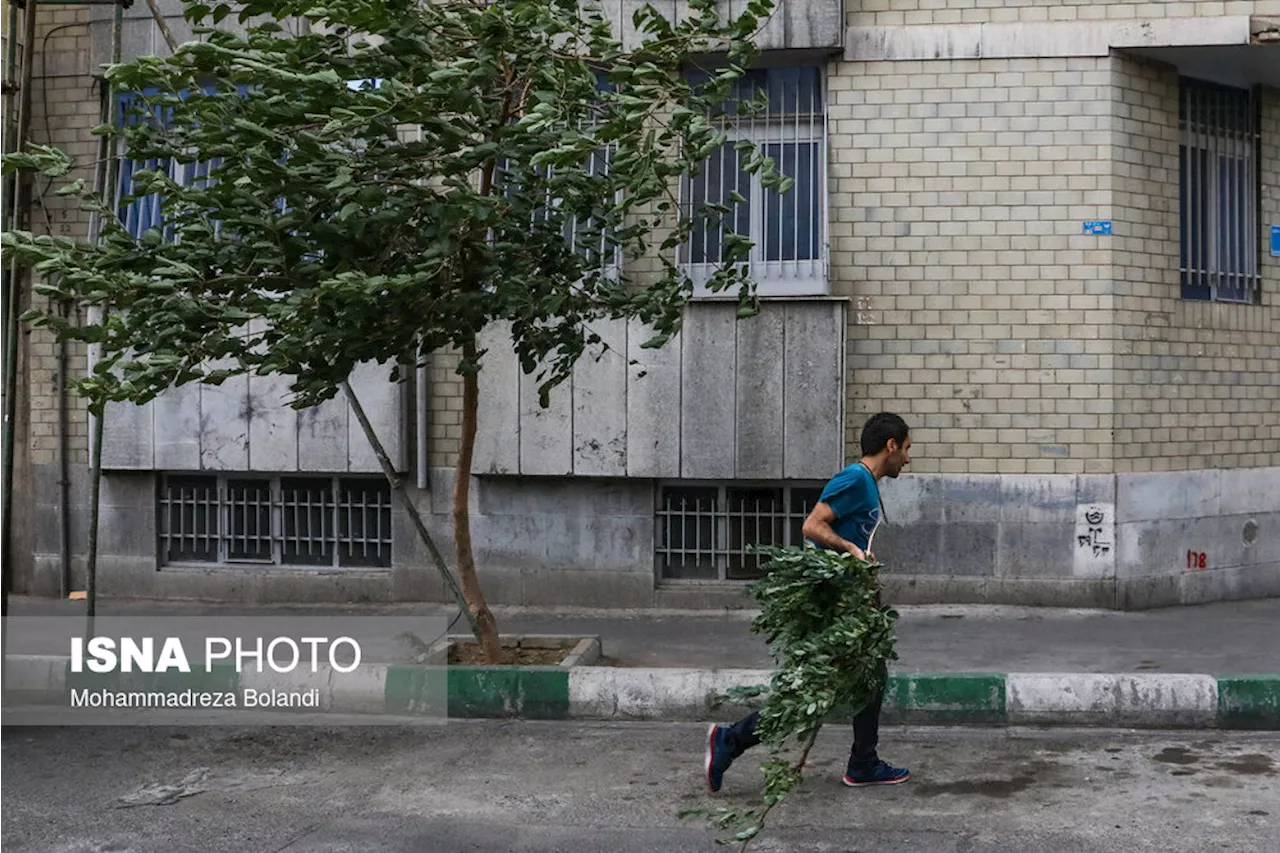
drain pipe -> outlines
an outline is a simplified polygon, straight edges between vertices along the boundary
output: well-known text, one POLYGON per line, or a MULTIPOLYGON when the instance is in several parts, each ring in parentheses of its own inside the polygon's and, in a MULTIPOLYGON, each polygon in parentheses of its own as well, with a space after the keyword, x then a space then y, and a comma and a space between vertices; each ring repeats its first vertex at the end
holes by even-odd
MULTIPOLYGON (((70 594, 72 581, 71 575, 70 508, 70 469, 67 432, 68 424, 67 390, 68 382, 68 355, 66 341, 59 340, 56 390, 58 411, 57 427, 59 439, 59 502, 61 590, 61 599, 66 600, 70 594)), ((68 318, 70 314, 68 305, 63 304, 61 313, 64 318, 68 318)))
POLYGON ((429 389, 428 385, 429 365, 423 363, 417 367, 415 380, 416 411, 415 416, 416 435, 417 489, 429 494, 429 389))

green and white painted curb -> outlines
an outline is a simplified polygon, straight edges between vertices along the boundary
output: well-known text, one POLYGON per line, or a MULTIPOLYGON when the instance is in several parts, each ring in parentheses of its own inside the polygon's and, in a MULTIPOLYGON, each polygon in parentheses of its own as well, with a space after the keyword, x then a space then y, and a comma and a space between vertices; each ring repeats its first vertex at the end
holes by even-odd
MULTIPOLYGON (((6 687, 65 707, 71 690, 86 687, 132 689, 319 690, 319 711, 405 715, 439 712, 429 701, 430 692, 447 683, 448 716, 547 719, 717 721, 734 719, 744 708, 720 701, 731 686, 768 685, 771 671, 747 669, 623 668, 593 666, 449 666, 445 668, 369 664, 348 675, 329 671, 290 676, 270 672, 237 674, 230 666, 215 665, 210 673, 146 676, 75 674, 64 656, 14 656, 7 659, 6 687)), ((988 673, 920 674, 892 674, 885 694, 884 722, 892 723, 1280 729, 1280 675, 988 673)), ((843 711, 832 715, 833 721, 848 717, 843 711)))

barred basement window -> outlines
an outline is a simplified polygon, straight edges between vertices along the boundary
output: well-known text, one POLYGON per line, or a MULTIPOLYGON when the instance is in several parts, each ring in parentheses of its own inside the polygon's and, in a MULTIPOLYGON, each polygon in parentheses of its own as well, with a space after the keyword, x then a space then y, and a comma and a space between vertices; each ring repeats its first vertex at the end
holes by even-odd
POLYGON ((748 580, 760 577, 762 558, 745 550, 751 545, 799 546, 803 544, 802 526, 805 519, 820 497, 821 485, 734 484, 730 485, 675 484, 660 486, 657 515, 655 553, 658 574, 661 579, 694 580, 748 580))
POLYGON ((1184 299, 1255 303, 1259 290, 1259 138, 1258 105, 1252 91, 1183 78, 1180 82, 1180 162, 1181 286, 1184 299))
POLYGON ((196 563, 239 563, 341 567, 388 567, 391 563, 391 500, 389 484, 379 478, 339 477, 275 477, 244 475, 170 475, 162 477, 159 500, 159 550, 163 564, 196 563))
POLYGON ((826 210, 826 139, 824 73, 819 66, 802 67, 759 69, 747 72, 726 105, 723 126, 729 140, 709 157, 698 176, 682 180, 681 197, 687 215, 693 215, 703 204, 724 204, 731 210, 714 226, 697 227, 679 257, 697 286, 696 295, 708 293, 702 286, 722 260, 725 235, 730 232, 753 240, 748 269, 761 295, 822 295, 827 293, 825 226, 826 210), (763 188, 759 176, 746 173, 747 156, 734 147, 742 138, 756 143, 761 154, 773 160, 777 171, 795 182, 786 194, 763 188), (736 118, 734 104, 752 99, 760 92, 767 93, 768 107, 762 114, 736 118), (734 202, 733 192, 742 198, 734 202))

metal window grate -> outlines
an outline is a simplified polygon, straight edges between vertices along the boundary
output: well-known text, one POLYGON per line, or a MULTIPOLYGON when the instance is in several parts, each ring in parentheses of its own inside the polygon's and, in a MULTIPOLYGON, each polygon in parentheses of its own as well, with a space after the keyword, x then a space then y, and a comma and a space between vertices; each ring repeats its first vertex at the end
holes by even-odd
POLYGON ((748 268, 762 295, 810 295, 827 293, 827 253, 825 239, 826 184, 825 101, 823 69, 817 66, 750 70, 738 83, 737 91, 723 106, 722 126, 729 140, 709 156, 699 175, 682 180, 681 197, 686 216, 696 216, 705 204, 723 204, 731 210, 717 222, 698 224, 680 254, 680 261, 698 287, 704 285, 722 259, 726 237, 730 232, 753 241, 748 268), (734 146, 743 138, 757 144, 761 154, 772 159, 777 171, 795 182, 785 195, 763 187, 759 176, 746 173, 747 157, 734 146), (755 98, 760 92, 767 96, 768 107, 762 112, 740 116, 735 104, 755 98))
POLYGON ((746 552, 749 545, 800 546, 803 542, 802 523, 820 496, 822 487, 787 485, 682 485, 661 485, 656 519, 655 557, 660 578, 683 580, 747 580, 761 577, 762 557, 746 552))
POLYGON ((1183 298, 1235 302, 1255 302, 1260 285, 1258 196, 1259 176, 1258 162, 1259 138, 1258 105, 1252 91, 1183 78, 1180 85, 1180 162, 1181 281, 1183 298))
POLYGON ((289 478, 168 475, 162 478, 159 500, 159 547, 162 563, 239 563, 344 567, 388 567, 391 563, 391 500, 389 484, 372 478, 304 477, 289 478))
MULTIPOLYGON (((134 174, 142 169, 163 172, 180 187, 209 182, 220 161, 183 163, 175 159, 135 161, 125 151, 119 158, 119 167, 115 190, 119 201, 118 216, 132 237, 139 238, 149 229, 159 229, 166 241, 172 242, 178 237, 173 224, 164 222, 163 197, 154 193, 134 197, 134 174)), ((148 123, 158 127, 168 126, 173 110, 155 106, 142 106, 138 95, 155 95, 159 90, 146 89, 139 93, 127 92, 118 95, 117 120, 123 127, 148 123)), ((204 92, 213 92, 212 87, 205 87, 204 92)), ((243 92, 245 87, 238 87, 243 92)))

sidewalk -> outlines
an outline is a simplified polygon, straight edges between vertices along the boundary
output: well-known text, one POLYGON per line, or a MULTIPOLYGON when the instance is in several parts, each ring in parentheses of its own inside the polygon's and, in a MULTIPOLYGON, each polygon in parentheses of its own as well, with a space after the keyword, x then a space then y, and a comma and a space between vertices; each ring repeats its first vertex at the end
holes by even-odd
MULTIPOLYGON (((1280 598, 1134 612, 971 605, 904 606, 899 608, 897 672, 1049 672, 1280 673, 1280 598)), ((732 668, 768 669, 772 664, 764 640, 749 631, 754 612, 553 610, 495 607, 500 632, 599 635, 607 665, 627 667, 732 668)), ((98 616, 154 616, 427 615, 454 618, 457 608, 426 604, 245 607, 187 602, 110 600, 99 603, 98 616)), ((11 616, 78 616, 84 613, 84 602, 10 597, 11 616)), ((467 633, 466 619, 458 619, 453 632, 467 633)))
MULTIPOLYGON (((980 606, 906 606, 899 608, 898 653, 886 702, 886 719, 901 722, 1053 723, 1113 725, 1280 728, 1280 598, 1131 612, 980 606)), ((772 665, 763 640, 749 631, 753 612, 555 610, 499 607, 494 609, 501 633, 599 635, 604 657, 597 666, 484 678, 481 686, 462 687, 463 667, 450 675, 450 714, 662 719, 719 719, 735 710, 714 707, 710 698, 730 685, 767 683, 772 665), (469 696, 465 707, 452 701, 455 685, 469 696)), ((114 600, 99 603, 99 616, 441 616, 452 619, 458 611, 444 606, 415 604, 287 607, 114 600)), ((12 616, 78 616, 84 603, 12 597, 9 610, 12 616)), ((48 655, 56 652, 10 637, 11 649, 18 653, 48 655)), ((452 632, 466 633, 466 621, 459 619, 452 632)))

